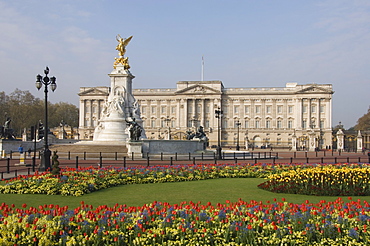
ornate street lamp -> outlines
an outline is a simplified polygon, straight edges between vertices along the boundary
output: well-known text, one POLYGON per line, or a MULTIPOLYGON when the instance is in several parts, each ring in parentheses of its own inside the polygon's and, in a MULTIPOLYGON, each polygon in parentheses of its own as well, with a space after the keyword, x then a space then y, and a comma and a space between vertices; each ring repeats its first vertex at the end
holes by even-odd
POLYGON ((215 110, 215 116, 218 120, 218 143, 216 151, 217 157, 218 159, 222 159, 222 154, 221 152, 222 150, 220 141, 221 137, 221 120, 223 113, 223 112, 220 108, 219 106, 217 110, 215 110))
POLYGON ((240 121, 238 119, 236 123, 237 131, 237 141, 236 150, 239 151, 240 150, 239 141, 239 129, 241 125, 240 121))
POLYGON ((44 69, 45 76, 43 77, 39 74, 38 73, 36 83, 36 87, 39 91, 43 84, 45 88, 44 90, 45 96, 45 105, 44 136, 44 149, 41 154, 41 163, 39 169, 40 171, 44 171, 50 169, 51 169, 50 159, 51 153, 51 152, 48 147, 48 111, 47 102, 48 86, 49 84, 53 92, 56 88, 56 78, 54 77, 49 78, 48 76, 49 72, 49 68, 47 66, 45 70, 44 69))

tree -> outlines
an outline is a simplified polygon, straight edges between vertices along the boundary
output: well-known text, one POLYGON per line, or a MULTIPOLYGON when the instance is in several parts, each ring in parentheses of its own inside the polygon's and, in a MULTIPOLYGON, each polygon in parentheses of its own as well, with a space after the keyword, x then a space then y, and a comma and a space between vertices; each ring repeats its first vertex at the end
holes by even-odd
MULTIPOLYGON (((7 117, 10 117, 12 121, 10 126, 19 138, 22 134, 24 128, 28 129, 32 126, 36 125, 39 121, 39 120, 44 121, 44 100, 35 97, 28 91, 22 91, 17 89, 9 95, 6 95, 5 92, 0 92, 0 124, 3 125, 7 117)), ((72 126, 78 126, 79 109, 75 105, 64 102, 60 102, 55 104, 48 102, 49 118, 49 129, 58 126, 62 120, 66 123, 72 126)))
POLYGON ((355 130, 370 130, 370 105, 368 111, 368 112, 358 119, 357 123, 355 127, 355 130))
POLYGON ((22 91, 17 89, 9 95, 7 102, 8 106, 7 117, 10 117, 12 120, 11 128, 14 129, 17 136, 21 136, 23 129, 28 128, 36 123, 42 114, 41 100, 39 98, 35 98, 29 91, 22 91))
POLYGON ((63 122, 70 126, 78 126, 79 109, 75 106, 75 105, 64 102, 60 102, 49 106, 50 117, 49 118, 49 123, 50 127, 60 126, 58 125, 62 122, 63 122))

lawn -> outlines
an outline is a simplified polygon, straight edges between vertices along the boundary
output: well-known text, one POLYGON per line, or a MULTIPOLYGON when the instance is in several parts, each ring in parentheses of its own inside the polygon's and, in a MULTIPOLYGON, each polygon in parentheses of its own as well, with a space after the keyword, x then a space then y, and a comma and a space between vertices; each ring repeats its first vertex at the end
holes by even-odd
MULTIPOLYGON (((265 181, 265 179, 259 178, 222 178, 220 179, 214 179, 197 181, 166 183, 144 184, 123 185, 98 191, 78 197, 55 195, 21 194, 0 194, 0 202, 10 204, 14 204, 18 207, 25 203, 29 206, 35 207, 46 204, 57 204, 61 206, 67 206, 70 208, 78 207, 82 201, 95 207, 102 205, 112 206, 116 204, 125 204, 128 206, 140 206, 151 203, 155 201, 167 202, 171 204, 178 204, 184 201, 200 202, 203 204, 210 202, 215 205, 218 203, 223 203, 227 200, 234 202, 240 198, 245 201, 253 200, 266 202, 267 201, 273 201, 275 197, 279 202, 284 197, 287 202, 296 203, 303 203, 307 200, 316 204, 319 200, 333 201, 338 197, 322 196, 312 196, 292 194, 274 193, 257 188, 257 185, 265 181)), ((354 200, 358 199, 370 201, 370 196, 364 196, 360 197, 353 197, 354 200)))

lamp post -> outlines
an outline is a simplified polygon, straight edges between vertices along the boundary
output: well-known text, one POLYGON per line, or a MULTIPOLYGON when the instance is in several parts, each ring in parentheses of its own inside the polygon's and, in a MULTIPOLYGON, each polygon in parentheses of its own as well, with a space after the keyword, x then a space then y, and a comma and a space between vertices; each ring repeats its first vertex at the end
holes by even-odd
POLYGON ((239 141, 239 129, 241 125, 240 121, 238 119, 236 123, 237 131, 237 141, 236 150, 239 151, 240 150, 239 141))
POLYGON ((165 121, 168 128, 168 140, 171 140, 171 132, 169 122, 170 124, 171 120, 168 115, 166 119, 163 120, 165 121))
POLYGON ((50 160, 51 152, 48 147, 48 111, 47 102, 48 86, 49 84, 53 92, 56 88, 56 78, 54 77, 49 78, 48 76, 49 72, 49 68, 47 66, 45 70, 44 69, 45 76, 43 77, 39 74, 38 73, 36 83, 36 87, 39 91, 43 84, 45 88, 44 90, 45 96, 45 105, 44 136, 44 149, 41 154, 41 163, 39 169, 40 171, 44 171, 50 169, 51 169, 50 160))
POLYGON ((221 130, 220 132, 221 124, 221 120, 223 112, 220 108, 219 106, 217 110, 215 110, 215 116, 218 120, 218 143, 217 147, 216 152, 218 159, 222 159, 222 155, 221 152, 222 150, 220 141, 221 135, 221 130))

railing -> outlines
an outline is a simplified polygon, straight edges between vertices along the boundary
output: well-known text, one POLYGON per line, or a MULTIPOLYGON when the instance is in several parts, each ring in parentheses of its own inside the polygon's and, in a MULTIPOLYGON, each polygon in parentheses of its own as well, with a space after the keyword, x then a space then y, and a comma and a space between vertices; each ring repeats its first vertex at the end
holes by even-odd
MULTIPOLYGON (((295 152, 271 152, 273 151, 258 152, 254 151, 250 152, 240 152, 226 151, 222 153, 223 160, 217 159, 214 152, 180 154, 163 154, 165 153, 153 154, 147 153, 139 157, 132 153, 131 154, 114 152, 108 153, 95 153, 85 152, 81 153, 69 152, 58 152, 60 167, 92 167, 100 168, 108 166, 125 167, 136 165, 146 166, 159 165, 213 164, 222 163, 269 163, 273 164, 286 163, 365 163, 370 163, 370 157, 365 152, 361 153, 336 152, 330 151, 305 152, 301 151, 295 152)), ((35 172, 38 168, 40 160, 34 157, 27 159, 25 166, 18 166, 19 159, 15 159, 13 154, 13 159, 8 158, 0 160, 0 178, 5 179, 35 172)))

